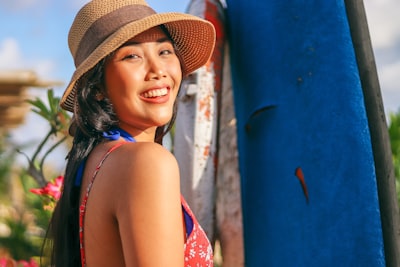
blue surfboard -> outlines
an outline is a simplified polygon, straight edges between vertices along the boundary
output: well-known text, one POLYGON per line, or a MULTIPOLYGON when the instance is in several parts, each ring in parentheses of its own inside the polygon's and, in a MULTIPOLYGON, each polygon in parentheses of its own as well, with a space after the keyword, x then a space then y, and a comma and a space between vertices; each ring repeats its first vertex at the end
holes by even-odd
POLYGON ((297 267, 306 266, 385 266, 385 255, 373 152, 363 93, 344 1, 291 1, 227 0, 228 31, 230 38, 232 75, 238 134, 239 161, 242 186, 243 217, 246 267, 261 266, 297 267))

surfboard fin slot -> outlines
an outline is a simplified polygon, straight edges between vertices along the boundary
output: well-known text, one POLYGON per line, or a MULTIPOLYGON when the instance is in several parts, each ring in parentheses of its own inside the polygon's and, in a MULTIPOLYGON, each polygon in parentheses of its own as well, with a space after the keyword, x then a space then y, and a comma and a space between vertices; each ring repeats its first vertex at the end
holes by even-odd
POLYGON ((247 132, 251 130, 251 125, 253 120, 263 113, 269 110, 276 108, 276 105, 268 105, 257 109, 250 115, 245 126, 247 132))

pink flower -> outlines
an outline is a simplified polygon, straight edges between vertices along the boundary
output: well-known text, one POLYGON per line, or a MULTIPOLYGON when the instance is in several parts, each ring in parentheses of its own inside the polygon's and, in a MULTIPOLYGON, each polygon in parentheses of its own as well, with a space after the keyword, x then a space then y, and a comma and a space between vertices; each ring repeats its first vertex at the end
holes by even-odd
POLYGON ((46 186, 42 187, 43 188, 30 189, 30 193, 31 192, 38 195, 47 196, 52 198, 57 201, 60 198, 61 194, 61 190, 64 178, 63 176, 59 176, 52 182, 48 182, 46 186))
POLYGON ((17 266, 26 267, 39 267, 39 265, 32 259, 31 258, 29 262, 25 261, 19 261, 17 262, 17 266))
POLYGON ((14 260, 6 258, 1 258, 0 261, 0 267, 10 267, 8 266, 12 267, 16 265, 16 262, 14 260))
POLYGON ((39 267, 39 265, 32 259, 31 258, 29 262, 24 260, 16 261, 15 260, 8 258, 1 258, 0 261, 0 267, 39 267))

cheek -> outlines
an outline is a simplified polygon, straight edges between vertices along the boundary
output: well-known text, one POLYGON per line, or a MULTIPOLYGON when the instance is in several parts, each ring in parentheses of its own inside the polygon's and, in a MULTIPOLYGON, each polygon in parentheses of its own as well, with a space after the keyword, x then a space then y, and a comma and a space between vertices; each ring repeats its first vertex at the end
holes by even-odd
POLYGON ((110 66, 110 68, 106 69, 105 74, 105 89, 107 93, 107 95, 109 99, 114 106, 115 112, 119 113, 115 110, 121 105, 121 96, 125 93, 123 89, 124 89, 124 82, 121 78, 118 71, 110 66))
POLYGON ((182 80, 183 76, 182 78, 182 74, 179 70, 179 72, 177 72, 175 78, 176 76, 175 81, 175 87, 173 92, 174 100, 176 100, 177 96, 179 93, 181 86, 182 80))
POLYGON ((173 75, 175 80, 181 82, 182 78, 183 78, 182 69, 181 63, 178 56, 176 56, 173 61, 168 68, 170 69, 171 76, 172 75, 173 75))
POLYGON ((114 66, 110 63, 108 64, 106 64, 104 71, 104 80, 107 92, 109 93, 110 89, 115 83, 116 78, 114 69, 115 70, 114 66))
POLYGON ((105 84, 107 93, 111 100, 116 96, 120 96, 127 93, 127 88, 131 88, 135 78, 134 76, 130 74, 120 66, 115 66, 117 65, 109 64, 105 69, 105 84))
POLYGON ((175 101, 180 90, 183 78, 183 74, 182 72, 181 65, 179 65, 179 67, 176 73, 176 89, 174 93, 174 95, 175 101))

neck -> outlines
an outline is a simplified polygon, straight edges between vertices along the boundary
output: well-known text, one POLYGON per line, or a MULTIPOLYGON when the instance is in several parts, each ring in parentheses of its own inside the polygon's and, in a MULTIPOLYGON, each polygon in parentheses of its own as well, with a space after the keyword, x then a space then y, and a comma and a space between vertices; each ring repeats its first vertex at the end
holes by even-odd
POLYGON ((138 142, 154 142, 157 127, 155 126, 149 128, 143 129, 136 128, 129 125, 120 124, 119 127, 121 129, 129 134, 138 142))

